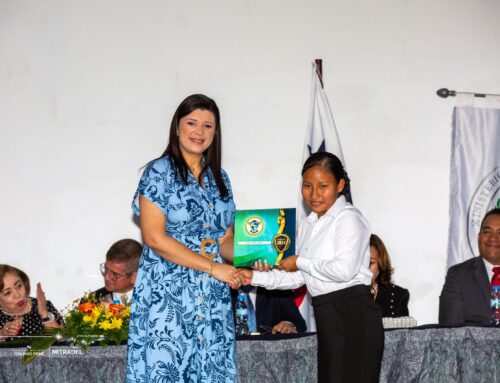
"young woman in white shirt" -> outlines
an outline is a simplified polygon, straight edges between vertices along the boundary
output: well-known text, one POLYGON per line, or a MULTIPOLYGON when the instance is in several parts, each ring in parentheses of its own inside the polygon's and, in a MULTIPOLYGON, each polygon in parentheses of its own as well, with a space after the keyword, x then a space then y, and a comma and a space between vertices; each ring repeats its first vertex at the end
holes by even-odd
POLYGON ((384 339, 382 323, 381 308, 374 302, 370 292, 372 274, 369 268, 370 258, 369 242, 370 232, 368 224, 361 212, 347 202, 344 195, 348 190, 348 178, 340 160, 331 153, 323 152, 314 154, 307 159, 302 170, 302 197, 312 212, 301 223, 298 231, 297 254, 281 261, 280 270, 262 271, 240 270, 240 275, 244 277, 244 283, 272 289, 294 289, 306 284, 312 298, 317 327, 318 349, 318 382, 378 382, 384 339))

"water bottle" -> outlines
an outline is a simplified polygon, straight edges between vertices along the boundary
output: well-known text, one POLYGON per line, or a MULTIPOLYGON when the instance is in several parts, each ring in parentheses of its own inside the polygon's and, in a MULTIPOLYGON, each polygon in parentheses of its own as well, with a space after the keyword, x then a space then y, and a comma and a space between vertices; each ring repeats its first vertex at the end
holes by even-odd
POLYGON ((235 327, 236 335, 249 335, 248 320, 248 309, 246 303, 246 297, 244 293, 242 293, 237 296, 237 300, 235 306, 235 327))
POLYGON ((491 296, 491 308, 493 309, 492 324, 499 326, 500 326, 500 286, 494 286, 492 287, 491 296))

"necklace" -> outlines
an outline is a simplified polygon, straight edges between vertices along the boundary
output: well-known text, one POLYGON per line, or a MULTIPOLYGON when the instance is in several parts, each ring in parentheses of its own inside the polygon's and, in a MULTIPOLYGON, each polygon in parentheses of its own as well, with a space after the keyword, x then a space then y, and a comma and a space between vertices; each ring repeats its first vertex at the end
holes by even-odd
POLYGON ((27 303, 27 307, 23 312, 17 313, 10 313, 6 311, 1 306, 0 309, 5 315, 13 317, 21 317, 30 312, 32 307, 32 302, 30 298, 27 303))
POLYGON ((378 285, 375 281, 370 287, 370 291, 374 299, 376 299, 378 292, 378 285))

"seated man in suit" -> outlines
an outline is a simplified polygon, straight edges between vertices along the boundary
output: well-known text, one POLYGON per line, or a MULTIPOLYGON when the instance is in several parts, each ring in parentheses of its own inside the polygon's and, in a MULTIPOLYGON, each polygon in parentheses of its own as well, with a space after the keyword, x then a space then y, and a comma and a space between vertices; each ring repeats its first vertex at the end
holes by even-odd
POLYGON ((238 290, 231 290, 233 309, 233 314, 238 293, 247 292, 254 308, 255 308, 256 330, 261 333, 291 333, 304 332, 306 329, 306 324, 295 303, 292 290, 267 290, 261 287, 243 286, 238 290))
POLYGON ((493 281, 498 284, 500 268, 500 208, 495 208, 487 213, 483 219, 478 237, 479 256, 453 266, 448 271, 440 297, 439 316, 439 323, 446 325, 489 325, 493 315, 493 310, 490 305, 491 286, 493 281))
POLYGON ((142 251, 142 245, 138 242, 132 239, 123 239, 114 243, 109 249, 106 254, 106 262, 100 265, 100 269, 104 279, 105 286, 91 293, 90 295, 101 301, 114 302, 122 303, 124 301, 131 302, 133 290, 137 274, 140 258, 142 251))

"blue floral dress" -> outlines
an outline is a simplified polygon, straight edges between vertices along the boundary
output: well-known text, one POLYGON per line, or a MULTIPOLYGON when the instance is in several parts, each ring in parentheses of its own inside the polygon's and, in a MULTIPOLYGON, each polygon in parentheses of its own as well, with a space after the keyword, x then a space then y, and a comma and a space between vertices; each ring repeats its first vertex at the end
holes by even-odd
MULTIPOLYGON (((144 245, 133 296, 129 329, 127 371, 127 382, 160 382, 164 383, 183 382, 237 382, 236 366, 235 341, 229 286, 206 273, 178 265, 161 257, 146 245, 144 245)), ((146 168, 134 197, 133 210, 139 215, 137 196, 141 194, 160 208, 167 218, 166 233, 199 255, 202 239, 214 239, 215 244, 206 246, 206 254, 216 254, 215 262, 222 262, 219 252, 218 240, 233 223, 235 209, 229 179, 224 171, 223 178, 229 194, 225 199, 221 197, 211 170, 205 173, 202 188, 190 172, 187 185, 177 178, 173 163, 169 157, 163 157, 153 162, 146 168)))

